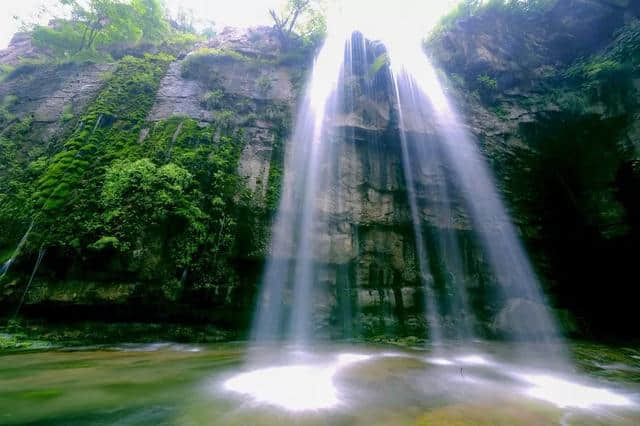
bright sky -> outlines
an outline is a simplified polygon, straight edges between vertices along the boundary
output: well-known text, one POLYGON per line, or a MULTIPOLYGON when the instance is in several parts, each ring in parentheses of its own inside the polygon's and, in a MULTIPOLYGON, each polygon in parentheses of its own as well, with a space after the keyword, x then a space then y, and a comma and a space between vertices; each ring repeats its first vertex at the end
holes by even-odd
MULTIPOLYGON (((211 20, 215 22, 218 29, 228 26, 236 26, 241 27, 271 24, 268 12, 269 8, 277 8, 285 0, 164 0, 174 16, 179 8, 186 10, 193 10, 196 18, 205 21, 211 20)), ((51 16, 56 13, 58 0, 0 0, 0 48, 6 47, 14 33, 18 30, 20 23, 12 17, 16 16, 30 22, 37 21, 45 24, 51 16)), ((457 0, 345 0, 330 0, 330 1, 352 5, 357 3, 360 10, 366 15, 369 5, 379 3, 393 4, 396 10, 402 10, 398 3, 401 3, 411 11, 407 16, 423 19, 429 22, 451 7, 457 0)))

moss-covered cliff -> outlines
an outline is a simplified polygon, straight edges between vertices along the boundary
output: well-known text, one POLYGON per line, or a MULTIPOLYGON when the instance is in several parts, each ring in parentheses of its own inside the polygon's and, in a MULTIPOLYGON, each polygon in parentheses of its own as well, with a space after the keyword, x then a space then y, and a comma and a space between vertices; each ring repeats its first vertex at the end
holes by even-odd
POLYGON ((0 90, 3 98, 2 165, 0 172, 2 206, 0 210, 2 263, 10 259, 23 235, 30 229, 26 242, 3 280, 2 303, 6 312, 14 310, 23 292, 39 249, 47 252, 26 296, 22 312, 48 315, 55 318, 91 317, 95 318, 205 320, 231 327, 245 324, 269 235, 269 221, 278 195, 284 145, 296 96, 294 89, 307 61, 291 66, 272 48, 275 44, 268 29, 248 34, 226 33, 186 58, 178 59, 167 54, 127 56, 112 64, 94 65, 88 63, 22 66, 6 77, 0 90))

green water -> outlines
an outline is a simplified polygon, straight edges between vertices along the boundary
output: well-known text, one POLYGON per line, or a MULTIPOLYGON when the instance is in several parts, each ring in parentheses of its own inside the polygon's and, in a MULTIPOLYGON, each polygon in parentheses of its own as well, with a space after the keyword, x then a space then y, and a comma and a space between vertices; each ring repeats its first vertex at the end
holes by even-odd
MULTIPOLYGON (((585 406, 581 388, 562 388, 550 400, 535 394, 534 385, 521 378, 521 374, 534 372, 545 377, 543 358, 534 369, 514 364, 509 347, 485 344, 470 349, 454 348, 424 350, 379 346, 326 344, 306 351, 262 349, 248 354, 244 344, 190 345, 159 344, 36 352, 8 353, 0 354, 0 424, 57 425, 349 425, 543 425, 551 424, 624 425, 640 424, 640 351, 630 348, 615 349, 589 344, 573 345, 577 368, 571 382, 588 383, 590 389, 609 392, 613 405, 592 404, 585 406), (228 388, 239 373, 249 373, 256 370, 271 372, 272 376, 259 374, 253 390, 261 396, 228 388), (325 408, 306 409, 294 406, 315 398, 328 403, 325 408), (306 395, 316 384, 315 377, 330 388, 306 395), (292 364, 306 366, 303 375, 298 369, 287 370, 292 364)), ((254 375, 246 374, 241 382, 253 385, 254 375)))

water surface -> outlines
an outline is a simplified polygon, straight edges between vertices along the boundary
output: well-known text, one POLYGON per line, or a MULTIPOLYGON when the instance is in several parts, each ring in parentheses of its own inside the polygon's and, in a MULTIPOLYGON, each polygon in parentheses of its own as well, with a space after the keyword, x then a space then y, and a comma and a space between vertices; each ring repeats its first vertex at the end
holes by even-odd
POLYGON ((543 357, 534 365, 518 365, 518 356, 506 345, 479 343, 464 347, 448 345, 425 349, 407 349, 359 344, 320 344, 310 349, 261 347, 248 351, 244 344, 191 345, 159 344, 4 354, 0 356, 0 424, 59 425, 279 425, 543 425, 552 424, 623 425, 640 424, 640 350, 614 349, 589 344, 573 345, 573 351, 581 372, 561 373, 546 370, 543 357))

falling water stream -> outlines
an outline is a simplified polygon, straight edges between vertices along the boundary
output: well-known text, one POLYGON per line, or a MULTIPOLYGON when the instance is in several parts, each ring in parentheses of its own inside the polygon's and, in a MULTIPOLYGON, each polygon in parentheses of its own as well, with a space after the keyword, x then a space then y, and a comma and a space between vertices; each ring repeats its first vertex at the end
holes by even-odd
POLYGON ((0 284, 2 281, 5 276, 22 249, 28 238, 34 225, 34 221, 32 221, 29 227, 20 241, 17 246, 12 255, 0 268, 0 284))
MULTIPOLYGON (((474 320, 466 294, 460 250, 451 221, 452 195, 461 200, 493 273, 495 284, 503 300, 525 306, 510 324, 509 337, 515 340, 536 340, 561 349, 557 332, 534 273, 475 141, 466 131, 443 90, 434 68, 423 53, 419 33, 394 27, 393 32, 375 32, 386 48, 397 116, 402 165, 414 238, 419 280, 424 288, 425 316, 430 341, 436 343, 446 338, 469 340, 474 337, 474 320), (435 204, 441 227, 429 245, 425 237, 423 211, 425 202, 435 204), (436 261, 442 263, 453 289, 445 298, 434 287, 432 264, 436 261), (441 322, 444 309, 456 320, 453 329, 444 334, 441 322), (417 187, 427 181, 432 191, 420 195, 417 187)), ((358 20, 338 18, 316 60, 288 149, 282 197, 274 225, 270 254, 256 311, 253 338, 258 341, 280 338, 298 344, 308 342, 313 333, 314 296, 318 279, 318 265, 329 256, 321 238, 327 233, 327 218, 335 204, 331 191, 342 178, 338 172, 340 158, 335 153, 332 130, 337 126, 340 114, 354 102, 354 96, 347 86, 353 73, 355 51, 366 59, 369 52, 364 37, 352 37, 353 32, 360 29, 358 20)))

